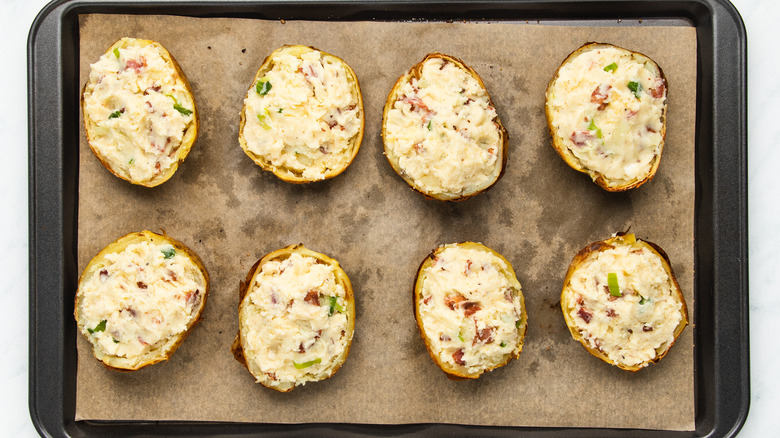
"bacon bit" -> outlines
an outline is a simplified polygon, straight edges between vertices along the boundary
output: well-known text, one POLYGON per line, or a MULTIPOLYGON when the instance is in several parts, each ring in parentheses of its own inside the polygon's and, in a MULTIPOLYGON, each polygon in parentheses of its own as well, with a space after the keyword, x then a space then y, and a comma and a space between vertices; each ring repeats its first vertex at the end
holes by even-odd
POLYGON ((99 273, 99 276, 101 281, 105 281, 108 277, 108 272, 106 269, 102 269, 99 273))
POLYGON ((607 309, 606 313, 608 317, 615 317, 616 315, 615 311, 613 309, 609 308, 610 309, 607 309))
POLYGON ((627 329, 628 333, 633 334, 633 330, 631 329, 627 329))
POLYGON ((461 366, 465 366, 466 364, 464 360, 462 359, 464 354, 464 353, 463 349, 459 349, 459 350, 452 354, 453 360, 454 358, 455 363, 461 366))
POLYGON ((176 281, 178 278, 174 271, 170 270, 168 270, 167 273, 172 281, 176 281))
POLYGON ((636 249, 629 251, 633 254, 643 254, 644 252, 642 248, 638 248, 640 249, 636 249))
POLYGON ((264 374, 266 375, 272 380, 277 380, 275 373, 271 373, 267 372, 264 374))
POLYGON ((606 108, 609 103, 604 101, 609 97, 609 93, 611 89, 611 86, 607 84, 600 84, 593 92, 591 96, 591 103, 598 103, 599 105, 597 109, 600 111, 606 108))
POLYGON ((582 296, 578 295, 576 299, 576 303, 582 306, 584 302, 584 300, 582 296))
POLYGON ((161 163, 159 162, 157 162, 155 166, 156 173, 160 173, 161 171, 161 163))
POLYGON ((273 291, 271 295, 271 300, 272 304, 277 304, 277 300, 276 295, 273 291))
POLYGON ((325 148, 324 146, 320 146, 319 149, 319 151, 323 154, 327 154, 329 153, 325 148))
POLYGON ((304 299, 304 301, 308 303, 313 305, 320 306, 319 297, 319 292, 315 290, 310 290, 304 299))
POLYGON ((152 317, 152 322, 156 324, 160 324, 162 322, 159 318, 155 317, 153 319, 152 317))
POLYGON ((649 93, 652 97, 657 99, 662 98, 665 96, 666 87, 664 82, 663 79, 657 79, 656 82, 658 85, 648 90, 649 93))
POLYGON ((141 289, 146 289, 149 287, 144 282, 140 281, 137 282, 137 287, 141 289))
POLYGON ((592 316, 592 314, 583 307, 581 307, 578 312, 578 315, 587 323, 585 324, 590 323, 592 316))
POLYGON ((457 295, 450 295, 445 297, 445 303, 450 309, 454 311, 456 306, 465 301, 467 301, 465 297, 459 294, 455 294, 457 295))
POLYGON ((154 92, 160 92, 161 88, 160 86, 154 85, 156 86, 149 87, 145 90, 143 94, 146 95, 150 94, 150 90, 154 92))
POLYGON ((144 56, 140 56, 139 60, 131 59, 126 61, 126 65, 125 68, 128 69, 134 69, 136 73, 140 73, 140 72, 142 68, 147 66, 146 60, 144 56))
POLYGON ((315 341, 319 339, 321 337, 322 331, 320 328, 314 338, 315 341))
POLYGON ((475 101, 471 98, 467 98, 467 99, 464 104, 465 105, 467 105, 475 101))
POLYGON ((413 145, 413 149, 418 153, 422 152, 423 148, 422 143, 417 143, 413 145))
POLYGON ((464 304, 463 303, 464 313, 466 317, 468 317, 472 315, 478 311, 481 310, 481 306, 478 303, 469 301, 464 304))
POLYGON ((477 330, 474 340, 472 345, 476 345, 479 342, 486 344, 490 344, 494 341, 493 337, 493 333, 494 329, 491 327, 489 327, 481 330, 477 330))
POLYGON ((442 65, 438 68, 441 70, 443 70, 445 66, 449 63, 448 60, 444 60, 442 63, 442 65))
POLYGON ((297 351, 299 353, 305 353, 306 350, 305 349, 302 342, 301 342, 297 351))
POLYGON ((198 288, 194 291, 191 291, 186 294, 185 295, 185 301, 188 303, 196 303, 200 293, 198 288))
POLYGON ((439 339, 444 342, 449 341, 452 339, 447 335, 443 334, 441 334, 439 339))
POLYGON ((654 129, 649 126, 645 126, 645 127, 647 131, 653 133, 655 133, 658 132, 654 130, 654 129))
POLYGON ((424 299, 423 302, 423 303, 427 305, 429 302, 431 298, 430 294, 429 296, 424 299))
POLYGON ((288 303, 286 307, 287 308, 288 308, 292 307, 294 303, 294 299, 291 299, 288 303))
POLYGON ((495 149, 491 147, 492 148, 490 148, 486 151, 490 154, 495 154, 495 149))
POLYGON ((131 308, 127 307, 129 308, 125 308, 121 310, 126 311, 131 315, 131 317, 135 317, 136 316, 136 312, 131 308))
POLYGON ((150 101, 146 101, 145 103, 149 109, 149 113, 154 113, 154 109, 150 101))
POLYGON ((644 325, 643 328, 643 332, 648 332, 653 331, 653 327, 651 326, 644 325))
POLYGON ((137 338, 139 342, 143 345, 148 345, 146 346, 151 345, 145 341, 139 336, 138 338, 137 338))
POLYGON ((398 100, 410 104, 410 110, 413 112, 422 112, 422 120, 423 124, 427 123, 433 115, 437 114, 432 110, 418 97, 413 97, 405 96, 398 100))
POLYGON ((504 294, 505 299, 510 302, 514 301, 513 300, 512 293, 510 289, 507 289, 504 294))
POLYGON ((615 297, 617 296, 610 295, 608 299, 609 302, 612 302, 620 298, 621 297, 615 297))
POLYGON ((468 275, 471 271, 472 262, 471 260, 467 260, 466 265, 464 272, 465 275, 468 275))
POLYGON ((572 133, 570 138, 575 145, 579 147, 582 147, 586 145, 586 142, 594 138, 593 134, 589 131, 576 131, 572 133))
POLYGON ((629 110, 629 111, 626 117, 627 119, 631 119, 636 116, 638 112, 633 110, 629 110))

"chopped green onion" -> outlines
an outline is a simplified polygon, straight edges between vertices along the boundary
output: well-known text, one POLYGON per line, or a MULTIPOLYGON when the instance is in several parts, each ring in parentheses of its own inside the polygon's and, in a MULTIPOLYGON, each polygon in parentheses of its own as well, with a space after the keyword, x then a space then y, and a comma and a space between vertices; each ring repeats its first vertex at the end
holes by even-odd
POLYGON ((107 321, 105 320, 101 320, 99 324, 93 329, 87 329, 87 331, 91 334, 99 332, 103 332, 106 328, 106 325, 107 321))
POLYGON ((321 363, 321 360, 322 359, 318 358, 313 360, 301 363, 293 362, 295 368, 298 369, 302 369, 307 368, 315 364, 317 364, 321 363))
POLYGON ((501 348, 506 347, 507 343, 506 345, 506 342, 501 342, 500 345, 501 348))
POLYGON ((616 63, 614 62, 604 67, 603 71, 610 72, 617 70, 618 67, 616 63))
POLYGON ((597 137, 597 138, 602 139, 603 137, 603 135, 601 129, 596 126, 594 121, 592 118, 589 127, 588 125, 588 130, 595 130, 597 137))
POLYGON ((429 121, 427 125, 427 128, 430 132, 432 129, 432 121, 429 121))
POLYGON ((619 289, 618 279, 616 273, 608 273, 608 281, 609 291, 611 296, 619 297, 623 296, 619 289))
POLYGON ((113 338, 112 337, 113 342, 117 344, 120 342, 116 339, 114 338, 113 338))
POLYGON ((343 311, 344 311, 344 307, 339 304, 338 303, 338 297, 334 296, 330 296, 329 299, 329 316, 333 315, 334 311, 339 313, 343 311))
POLYGON ((261 127, 265 130, 270 130, 271 126, 266 119, 270 115, 268 109, 265 109, 264 112, 257 115, 257 118, 259 122, 261 127))
POLYGON ((135 161, 134 158, 131 158, 128 163, 128 164, 132 165, 134 162, 135 161))
POLYGON ((170 248, 161 250, 164 255, 164 259, 170 259, 174 257, 176 253, 173 247, 170 248))
POLYGON ((650 299, 648 298, 642 297, 644 296, 638 295, 640 296, 640 300, 639 304, 642 305, 643 305, 650 301, 650 299))
POLYGON ((518 319, 515 324, 516 328, 518 328, 519 329, 522 323, 523 322, 519 319, 518 319))
POLYGON ((271 90, 272 86, 270 82, 269 82, 267 78, 262 78, 257 82, 256 87, 256 91, 259 95, 263 96, 265 95, 271 90))
POLYGON ((122 111, 118 110, 113 112, 109 115, 108 119, 118 118, 120 116, 121 112, 122 111))
POLYGON ((118 47, 113 49, 113 53, 118 60, 120 58, 120 54, 119 49, 118 47))
POLYGON ((461 342, 465 342, 465 340, 460 332, 458 335, 458 339, 459 338, 461 342))
POLYGON ((182 115, 187 116, 192 114, 193 112, 192 110, 185 108, 181 106, 177 103, 174 104, 174 109, 181 113, 182 115))
POLYGON ((627 84, 628 88, 632 91, 636 98, 639 98, 639 94, 642 90, 642 88, 641 84, 637 82, 632 81, 627 84))
POLYGON ((282 113, 283 109, 284 108, 279 108, 278 111, 278 113, 282 113))

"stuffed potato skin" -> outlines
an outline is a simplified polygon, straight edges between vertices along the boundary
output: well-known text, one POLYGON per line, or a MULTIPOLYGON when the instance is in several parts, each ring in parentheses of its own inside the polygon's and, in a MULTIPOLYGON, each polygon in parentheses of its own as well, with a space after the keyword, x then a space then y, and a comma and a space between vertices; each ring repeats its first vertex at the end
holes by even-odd
POLYGON ((599 43, 587 43, 568 55, 556 71, 548 86, 545 96, 545 112, 553 148, 571 168, 589 175, 594 182, 605 190, 613 192, 624 191, 639 187, 653 178, 659 168, 665 140, 668 82, 662 70, 653 60, 642 54, 609 44, 599 43))
MULTIPOLYGON (((430 199, 445 201, 461 201, 474 196, 492 187, 503 175, 506 166, 508 150, 508 134, 495 111, 495 107, 481 78, 476 71, 457 58, 443 53, 435 52, 426 55, 422 61, 412 67, 396 81, 387 98, 383 113, 382 135, 385 155, 392 168, 412 189, 430 199), (430 63, 439 63, 441 71, 449 64, 469 82, 473 80, 474 85, 464 92, 460 102, 451 107, 442 106, 443 112, 450 112, 457 108, 465 114, 464 108, 474 107, 478 110, 472 114, 477 118, 486 118, 496 137, 484 145, 468 138, 463 146, 461 137, 469 137, 468 128, 475 128, 470 120, 455 120, 467 129, 451 125, 453 119, 441 118, 431 106, 436 102, 429 97, 420 97, 418 85, 427 83, 422 74, 430 63), (422 119, 419 125, 394 128, 394 121, 399 120, 398 113, 422 113, 422 119), (475 172, 477 180, 472 180, 466 175, 460 175, 459 165, 464 159, 470 161, 475 172), (455 153, 453 147, 437 148, 433 139, 437 135, 446 138, 449 145, 458 144, 461 149, 455 153), (404 152, 404 144, 410 142, 415 143, 411 150, 404 152), (407 95, 405 90, 411 83, 414 96, 407 95), (405 163, 420 161, 413 166, 420 168, 415 170, 405 163), (405 138, 410 131, 416 133, 414 139, 405 138), (428 153, 436 155, 426 158, 419 158, 428 153), (445 162, 449 162, 440 169, 435 168, 445 162)), ((443 100, 451 101, 453 96, 444 95, 443 100)), ((432 85, 438 80, 429 80, 432 85)))
POLYGON ((298 244, 272 251, 256 262, 239 286, 239 330, 231 349, 236 360, 246 367, 259 384, 280 392, 287 392, 307 382, 328 379, 339 370, 348 356, 355 325, 355 300, 351 282, 336 260, 298 244), (282 362, 275 362, 263 353, 274 350, 274 356, 282 358, 282 362), (332 339, 338 346, 331 350, 327 349, 327 345, 332 339), (305 289, 298 293, 296 284, 284 283, 289 280, 305 289), (308 285, 306 277, 320 279, 308 285), (299 330, 289 331, 290 326, 307 328, 299 330), (326 275, 318 277, 318 272, 326 275))
POLYGON ((274 174, 283 181, 300 184, 330 179, 344 172, 356 156, 361 146, 365 125, 362 93, 357 76, 350 66, 339 57, 309 46, 297 45, 285 45, 271 53, 260 66, 248 91, 240 114, 239 140, 242 150, 261 168, 274 174), (283 71, 290 58, 302 64, 299 70, 281 80, 269 80, 268 75, 278 69, 283 71), (331 98, 338 88, 345 85, 342 80, 346 81, 348 91, 345 104, 318 98, 317 89, 323 95, 331 98), (273 135, 274 146, 260 151, 256 133, 273 135), (312 140, 302 144, 292 128, 301 129, 303 137, 323 135, 318 144, 312 140), (302 84, 312 89, 305 99, 294 87, 302 84), (308 111, 315 110, 326 113, 316 121, 311 119, 308 111), (286 119, 294 120, 296 124, 283 128, 286 119), (353 134, 347 138, 341 138, 342 131, 353 134), (264 105, 263 112, 252 106, 264 105), (274 104, 272 109, 265 103, 274 104))
POLYGON ((527 328, 527 314, 522 290, 511 265, 501 254, 479 243, 471 242, 440 245, 426 257, 421 264, 415 279, 414 290, 414 311, 419 331, 430 357, 451 380, 476 379, 486 372, 506 365, 510 359, 517 359, 521 353, 527 328), (491 284, 486 288, 481 288, 481 284, 491 284), (448 277, 454 281, 448 283, 448 277))
POLYGON ((118 371, 134 371, 170 358, 200 320, 206 305, 209 289, 209 275, 199 256, 184 244, 166 235, 145 230, 123 236, 103 249, 88 263, 80 277, 74 305, 74 314, 79 330, 92 345, 95 358, 108 368, 118 371), (170 329, 157 338, 143 340, 144 336, 153 336, 158 327, 146 330, 150 324, 170 329), (108 333, 113 337, 112 343, 103 339, 108 333), (175 327, 167 326, 167 320, 176 321, 175 327), (116 352, 109 351, 111 346, 118 347, 116 352), (158 271, 163 272, 162 277, 154 275, 158 271), (137 327, 142 327, 138 332, 133 331, 137 327), (142 297, 137 300, 133 295, 142 297))
POLYGON ((112 174, 133 184, 148 187, 155 187, 170 179, 188 155, 198 136, 199 128, 199 114, 190 83, 176 60, 160 43, 150 40, 125 37, 114 43, 91 69, 90 78, 82 89, 81 103, 86 135, 90 148, 98 159, 112 174), (99 72, 94 69, 104 61, 118 63, 118 67, 102 65, 106 70, 99 72), (106 78, 119 83, 113 90, 108 89, 106 78), (133 53, 148 50, 145 55, 134 57, 133 53), (147 62, 163 62, 153 67, 147 66, 147 62), (179 120, 176 126, 169 120, 179 120))
POLYGON ((627 371, 635 372, 652 363, 658 363, 669 351, 688 323, 688 314, 686 302, 672 270, 668 256, 659 246, 651 242, 636 239, 633 234, 618 233, 614 237, 588 245, 576 254, 566 273, 560 301, 564 319, 573 338, 581 343, 593 356, 627 371), (586 283, 595 296, 583 291, 584 277, 595 277, 596 281, 586 283), (606 267, 600 271, 590 270, 597 262, 606 267), (612 333, 601 338, 595 334, 607 332, 612 333), (629 272, 622 271, 626 265, 632 267, 629 272))

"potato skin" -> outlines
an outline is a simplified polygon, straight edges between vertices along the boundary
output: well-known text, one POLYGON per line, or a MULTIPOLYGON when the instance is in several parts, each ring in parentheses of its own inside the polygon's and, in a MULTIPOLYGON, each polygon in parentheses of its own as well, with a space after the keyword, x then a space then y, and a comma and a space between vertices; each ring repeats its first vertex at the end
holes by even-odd
POLYGON ((362 94, 357 76, 350 66, 339 57, 310 46, 296 45, 285 45, 268 55, 259 68, 248 91, 251 92, 258 80, 274 67, 273 58, 277 53, 288 52, 298 57, 307 52, 318 51, 324 56, 338 60, 345 69, 357 98, 361 125, 359 131, 350 141, 350 154, 345 165, 341 168, 331 170, 325 174, 324 178, 315 180, 306 178, 293 172, 287 168, 274 165, 263 157, 249 150, 244 134, 244 130, 246 123, 246 104, 243 105, 240 115, 239 130, 239 142, 242 149, 254 162, 264 170, 271 172, 283 181, 296 184, 303 184, 332 178, 344 172, 354 160, 360 148, 365 130, 365 115, 362 94))
MULTIPOLYGON (((446 249, 449 245, 441 245, 432 251, 421 263, 415 277, 413 293, 413 307, 419 333, 430 356, 434 362, 446 375, 449 379, 457 381, 468 379, 477 379, 484 373, 506 365, 510 359, 518 359, 523 347, 528 325, 524 296, 520 290, 520 301, 522 306, 521 323, 520 330, 521 330, 519 347, 516 353, 507 354, 503 361, 492 367, 476 373, 468 373, 463 368, 452 366, 441 361, 434 351, 429 338, 425 333, 424 324, 419 310, 422 299, 421 293, 424 281, 424 277, 420 274, 433 263, 436 256, 446 249)), ((455 244, 455 246, 488 252, 496 256, 506 264, 513 279, 517 282, 515 272, 508 260, 499 253, 479 243, 466 241, 455 244)))
MULTIPOLYGON (((263 265, 271 261, 285 260, 294 253, 315 258, 316 262, 335 267, 336 281, 344 287, 348 318, 347 337, 348 341, 345 348, 329 373, 323 380, 331 377, 339 370, 348 356, 354 332, 355 320, 355 305, 354 294, 351 282, 336 260, 325 255, 305 248, 303 244, 294 244, 268 253, 256 262, 250 269, 245 280, 239 283, 239 299, 238 314, 241 315, 246 302, 246 297, 255 285, 257 276, 262 270, 263 265)), ((294 382, 284 386, 275 386, 267 385, 261 378, 264 374, 251 359, 247 358, 244 346, 246 341, 242 329, 243 323, 239 320, 239 330, 231 346, 231 351, 235 359, 240 363, 265 387, 281 392, 288 392, 295 388, 294 382)))
POLYGON ((176 350, 189 335, 195 325, 200 322, 202 313, 205 308, 209 292, 210 283, 208 273, 199 256, 183 243, 168 236, 164 231, 162 235, 149 231, 144 231, 127 234, 104 248, 88 263, 79 279, 79 287, 74 301, 74 315, 80 332, 83 325, 80 315, 81 284, 102 268, 102 262, 106 255, 122 251, 131 244, 143 242, 163 242, 172 245, 178 253, 185 254, 197 266, 205 281, 205 286, 199 309, 188 325, 185 331, 168 341, 160 348, 135 361, 130 361, 125 358, 104 354, 93 345, 93 353, 96 359, 109 369, 117 371, 135 371, 147 366, 169 359, 176 350))
POLYGON ((672 270, 668 256, 659 246, 652 242, 636 239, 633 234, 618 233, 614 237, 589 244, 578 252, 573 259, 567 271, 564 281, 560 300, 562 313, 567 326, 573 338, 578 341, 594 356, 608 363, 628 371, 635 372, 643 368, 649 363, 658 363, 669 351, 676 340, 688 323, 688 311, 684 297, 672 270), (676 298, 682 305, 681 310, 682 319, 674 331, 674 340, 662 351, 657 351, 656 357, 649 361, 635 365, 628 365, 611 360, 604 352, 591 346, 584 337, 571 316, 569 312, 573 307, 573 303, 568 300, 567 293, 573 274, 579 265, 596 253, 616 247, 621 245, 629 245, 634 247, 646 249, 659 258, 664 269, 671 279, 673 291, 676 298))
POLYGON ((130 45, 137 44, 144 46, 152 45, 159 51, 166 63, 174 69, 183 82, 186 90, 193 99, 193 122, 186 128, 180 145, 175 155, 177 159, 173 164, 158 175, 148 180, 133 180, 116 170, 113 163, 104 156, 94 145, 92 140, 95 136, 94 130, 96 126, 86 110, 85 95, 88 82, 83 86, 80 100, 87 139, 91 150, 105 168, 118 177, 133 184, 148 187, 155 187, 169 180, 177 170, 179 165, 184 162, 197 138, 199 131, 199 112, 190 83, 177 61, 161 44, 151 40, 130 38, 125 37, 119 40, 107 49, 105 53, 111 52, 115 49, 126 47, 130 45))
POLYGON ((612 47, 628 51, 635 57, 649 63, 658 70, 659 74, 668 90, 668 82, 661 68, 652 59, 638 52, 628 50, 611 44, 594 42, 588 42, 567 56, 558 68, 549 83, 545 95, 546 99, 545 112, 548 128, 551 138, 552 146, 558 155, 572 168, 580 172, 588 174, 595 183, 605 190, 612 192, 620 192, 636 188, 651 180, 655 175, 660 164, 666 133, 666 110, 667 106, 665 103, 662 117, 663 121, 662 129, 660 133, 662 138, 657 155, 655 157, 650 170, 642 179, 638 179, 622 184, 609 179, 599 172, 588 168, 581 162, 557 136, 552 113, 548 104, 551 98, 553 87, 559 76, 561 68, 581 54, 595 49, 612 47))
POLYGON ((395 172, 409 185, 412 190, 421 194, 427 199, 433 199, 443 201, 462 201, 477 195, 493 187, 502 177, 506 167, 508 152, 508 133, 497 115, 494 121, 499 129, 499 133, 501 140, 501 167, 497 177, 487 185, 473 192, 459 195, 451 195, 444 193, 428 193, 413 181, 400 167, 398 160, 389 150, 387 146, 387 125, 388 113, 393 107, 394 103, 398 100, 401 86, 414 78, 419 79, 422 74, 423 65, 430 59, 435 58, 443 59, 457 66, 466 72, 477 81, 482 89, 486 92, 490 105, 495 107, 484 83, 476 71, 457 58, 443 53, 434 52, 425 56, 422 61, 412 67, 396 81, 387 98, 383 112, 382 135, 384 147, 384 155, 395 172))

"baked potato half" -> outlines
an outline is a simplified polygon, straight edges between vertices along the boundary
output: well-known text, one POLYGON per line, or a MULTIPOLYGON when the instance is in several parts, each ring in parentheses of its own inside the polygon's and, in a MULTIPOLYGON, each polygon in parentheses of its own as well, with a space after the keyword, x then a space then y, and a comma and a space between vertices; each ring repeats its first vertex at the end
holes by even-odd
POLYGON ((256 164, 285 181, 293 183, 305 183, 332 178, 343 172, 353 161, 360 147, 364 131, 364 115, 362 95, 357 77, 349 65, 338 57, 311 47, 296 45, 286 45, 271 53, 260 67, 247 93, 240 117, 239 142, 243 150, 256 164))
POLYGON ((668 257, 662 249, 653 243, 636 239, 633 234, 619 234, 608 239, 592 243, 577 253, 567 271, 560 299, 564 319, 574 339, 579 341, 593 355, 624 370, 637 371, 651 363, 657 363, 667 354, 677 338, 688 323, 687 308, 682 292, 672 271, 668 257))
POLYGON ((189 334, 204 310, 209 290, 209 276, 198 255, 182 243, 164 234, 160 235, 149 231, 142 231, 123 236, 103 249, 88 263, 79 280, 75 301, 74 315, 80 332, 92 345, 95 357, 108 368, 120 371, 133 371, 169 358, 189 334))
POLYGON ((412 189, 430 198, 445 201, 464 200, 486 190, 495 184, 503 174, 506 165, 508 148, 508 135, 499 118, 486 88, 476 71, 457 58, 441 53, 431 53, 398 79, 387 98, 383 114, 382 134, 385 156, 396 173, 406 181, 412 189))
POLYGON ((245 281, 240 282, 239 331, 232 347, 234 357, 264 386, 282 392, 291 391, 295 386, 329 378, 338 370, 347 358, 354 332, 355 318, 355 304, 351 282, 337 261, 325 255, 310 250, 299 244, 273 251, 262 258, 251 268, 245 281))
POLYGON ((464 242, 440 246, 424 259, 417 273, 414 289, 415 316, 422 339, 433 361, 453 380, 475 379, 485 372, 503 366, 512 358, 518 358, 521 352, 527 327, 527 316, 521 287, 511 265, 502 255, 479 243, 464 242))
POLYGON ((660 67, 647 56, 609 44, 588 43, 571 53, 559 67, 549 84, 546 93, 545 111, 553 147, 568 165, 578 171, 588 174, 594 182, 607 191, 624 191, 638 187, 653 178, 660 164, 666 134, 667 81, 660 67))
POLYGON ((84 86, 81 102, 86 134, 90 148, 103 165, 114 175, 131 183, 153 188, 170 179, 189 153, 198 135, 199 121, 197 108, 191 87, 184 73, 172 55, 159 43, 144 39, 122 38, 111 46, 90 69, 89 81, 84 86))

